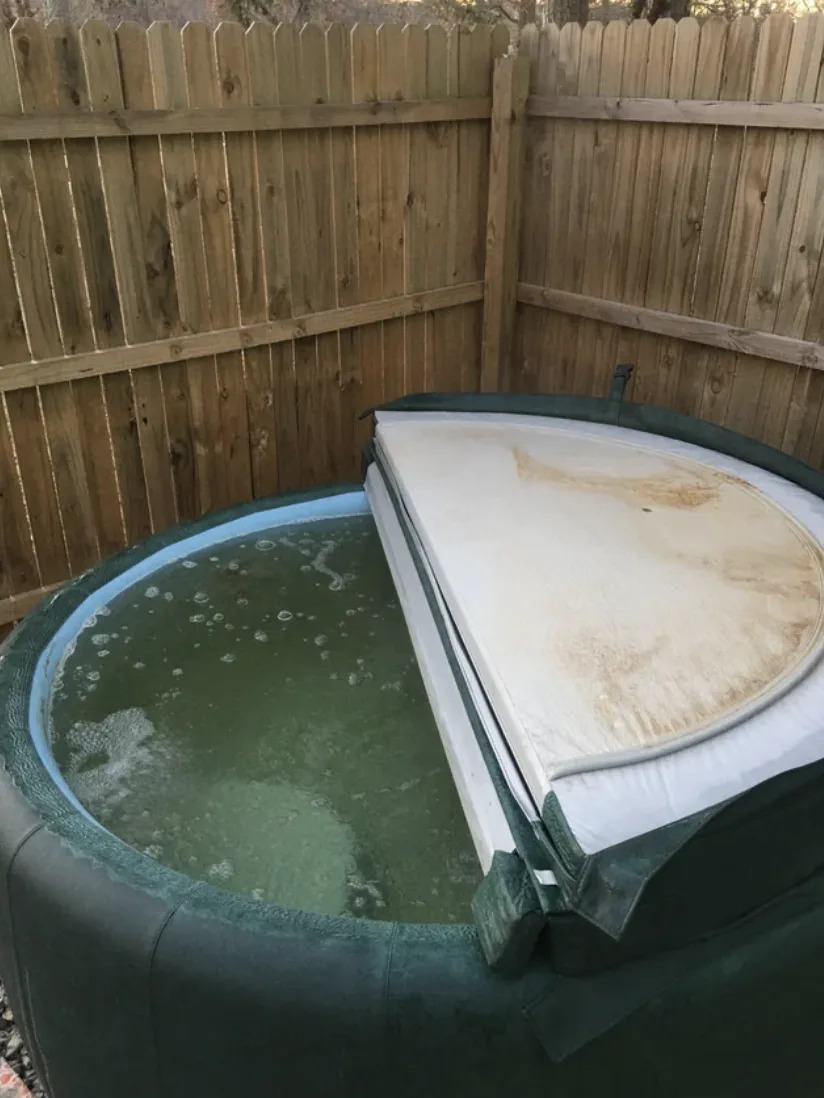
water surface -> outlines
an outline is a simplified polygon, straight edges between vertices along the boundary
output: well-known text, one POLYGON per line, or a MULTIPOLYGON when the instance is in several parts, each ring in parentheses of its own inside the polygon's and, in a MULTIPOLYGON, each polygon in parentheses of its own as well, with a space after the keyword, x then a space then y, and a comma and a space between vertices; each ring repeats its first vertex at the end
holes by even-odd
POLYGON ((294 907, 329 913, 423 922, 465 921, 480 872, 371 516, 361 515, 287 526, 220 545, 171 564, 118 597, 89 621, 65 661, 53 692, 51 732, 56 759, 74 792, 91 813, 125 841, 169 866, 218 885, 294 907))

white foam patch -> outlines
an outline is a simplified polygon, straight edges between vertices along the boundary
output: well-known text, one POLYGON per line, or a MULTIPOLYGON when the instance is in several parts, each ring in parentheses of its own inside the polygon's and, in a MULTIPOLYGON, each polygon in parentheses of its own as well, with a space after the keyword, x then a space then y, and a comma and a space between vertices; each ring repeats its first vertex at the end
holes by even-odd
POLYGON ((130 795, 138 779, 142 785, 148 780, 160 780, 169 771, 173 753, 168 744, 159 737, 154 726, 143 710, 136 707, 113 712, 100 722, 81 721, 72 726, 66 737, 70 752, 65 773, 71 787, 88 810, 103 821, 130 795))

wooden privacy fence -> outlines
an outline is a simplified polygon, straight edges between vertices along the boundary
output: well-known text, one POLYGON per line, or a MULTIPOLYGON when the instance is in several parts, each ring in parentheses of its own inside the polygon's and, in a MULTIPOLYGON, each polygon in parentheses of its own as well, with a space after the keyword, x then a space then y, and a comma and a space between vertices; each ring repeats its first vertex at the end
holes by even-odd
POLYGON ((239 27, 121 25, 18 22, 0 41, 0 627, 24 614, 51 586, 154 530, 253 495, 358 475, 362 409, 411 390, 498 388, 606 394, 616 362, 636 363, 630 396, 702 415, 824 465, 824 69, 824 17, 773 16, 762 23, 682 20, 524 29, 517 58, 502 27, 447 34, 439 28, 239 27))
POLYGON ((616 362, 636 363, 629 397, 708 418, 781 447, 819 466, 824 462, 824 427, 821 400, 824 389, 824 69, 824 16, 814 15, 797 21, 780 14, 757 24, 753 19, 614 23, 527 31, 523 47, 531 59, 515 347, 507 382, 518 389, 555 389, 603 395, 616 362))
POLYGON ((233 501, 357 474, 367 425, 356 423, 360 410, 413 389, 479 387, 492 60, 510 45, 503 27, 449 35, 439 28, 358 26, 355 30, 223 25, 213 34, 203 25, 110 28, 100 21, 74 26, 22 20, 0 37, 0 374, 0 625, 21 616, 53 585, 150 532, 233 501))

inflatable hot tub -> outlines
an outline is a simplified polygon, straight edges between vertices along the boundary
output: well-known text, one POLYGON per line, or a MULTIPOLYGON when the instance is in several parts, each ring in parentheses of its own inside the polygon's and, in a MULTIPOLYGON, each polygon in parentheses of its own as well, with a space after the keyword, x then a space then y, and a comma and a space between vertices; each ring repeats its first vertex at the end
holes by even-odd
MULTIPOLYGON (((498 1098, 502 1093, 643 1098, 813 1093, 821 1075, 818 1014, 824 963, 824 711, 821 699, 819 565, 824 537, 824 478, 783 454, 705 423, 614 399, 430 395, 400 400, 378 414, 375 444, 367 450, 367 483, 257 501, 158 535, 70 582, 28 617, 0 651, 0 970, 49 1098, 218 1098, 233 1092, 282 1098, 498 1098), (503 667, 509 647, 496 652, 472 583, 448 564, 450 508, 434 507, 411 431, 422 425, 426 451, 465 504, 495 486, 489 469, 473 482, 472 462, 425 432, 449 423, 484 425, 503 416, 512 430, 557 429, 628 446, 720 470, 731 493, 746 491, 747 521, 767 508, 763 538, 798 548, 787 621, 762 559, 760 589, 746 596, 795 640, 774 651, 767 685, 753 679, 741 703, 726 698, 713 718, 671 728, 684 742, 665 752, 659 742, 600 747, 597 766, 553 759, 530 769, 517 723, 531 702, 488 690, 484 659, 503 667), (234 827, 246 836, 244 852, 233 857, 234 827)), ((640 466, 631 505, 700 558, 653 477, 640 466)), ((570 474, 531 435, 514 466, 520 480, 566 492, 570 474)), ((613 584, 643 591, 646 572, 630 567, 617 540, 613 584)), ((468 560, 484 561, 483 531, 461 512, 468 560)), ((520 552, 546 557, 524 538, 500 568, 517 569, 520 552)), ((684 621, 694 610, 674 587, 672 604, 684 621)), ((543 695, 566 686, 548 667, 543 695)), ((562 613, 576 609, 570 581, 562 613)), ((592 555, 593 584, 606 556, 592 555)))

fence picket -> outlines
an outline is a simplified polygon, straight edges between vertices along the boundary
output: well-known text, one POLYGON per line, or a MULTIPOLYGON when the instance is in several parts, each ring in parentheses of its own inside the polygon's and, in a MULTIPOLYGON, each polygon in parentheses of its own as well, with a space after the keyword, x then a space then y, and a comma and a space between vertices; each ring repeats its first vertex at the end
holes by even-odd
MULTIPOLYGON (((268 390, 264 359, 251 371, 249 405, 253 477, 256 495, 282 488, 295 488, 299 482, 297 419, 293 344, 286 343, 270 347, 270 377, 268 390)), ((280 134, 256 134, 256 146, 264 276, 266 291, 266 311, 268 319, 280 319, 291 315, 291 275, 283 141, 280 134)), ((252 103, 261 106, 279 105, 274 29, 263 23, 254 23, 246 33, 252 103)))
MULTIPOLYGON (((334 182, 332 199, 333 209, 336 300, 340 308, 357 302, 358 269, 357 208, 354 129, 335 128, 330 133, 331 170, 334 182)), ((361 410, 362 370, 359 330, 355 328, 338 334, 339 375, 338 380, 338 426, 340 450, 337 465, 338 475, 343 479, 355 479, 360 473, 360 459, 355 441, 357 418, 361 410)), ((350 106, 352 100, 352 39, 347 29, 340 25, 331 25, 326 32, 326 42, 329 102, 350 106)))
MULTIPOLYGON (((426 124, 428 177, 423 201, 426 212, 425 251, 424 263, 426 288, 447 285, 453 261, 457 229, 455 175, 457 164, 457 127, 436 123, 426 124)), ((426 318, 425 336, 426 388, 445 390, 455 387, 454 376, 456 362, 451 340, 454 327, 453 311, 445 311, 426 318)), ((427 92, 440 98, 453 97, 457 95, 455 31, 448 35, 442 27, 432 26, 427 31, 427 92)))
MULTIPOLYGON (((358 267, 357 300, 361 302, 381 297, 382 268, 380 250, 380 136, 377 132, 356 130, 354 135, 356 174, 356 216, 358 247, 358 267)), ((352 102, 371 102, 377 99, 378 76, 377 37, 375 28, 367 24, 357 24, 352 31, 352 102)), ((359 333, 360 353, 363 371, 360 395, 364 409, 381 403, 384 399, 383 324, 374 324, 362 328, 359 333)), ((355 442, 358 449, 368 440, 371 429, 367 421, 358 421, 355 430, 355 442)))
MULTIPOLYGON (((229 327, 238 324, 238 314, 232 234, 232 214, 222 134, 195 135, 192 140, 205 259, 210 325, 216 327, 229 327)), ((221 361, 223 374, 229 374, 227 397, 234 388, 232 377, 235 370, 242 370, 240 351, 225 355, 203 357, 186 365, 198 495, 198 510, 202 512, 223 507, 243 496, 232 491, 229 485, 234 437, 225 423, 223 389, 218 373, 218 356, 221 361)), ((213 35, 204 24, 190 23, 181 33, 188 103, 194 108, 206 109, 220 103, 213 35)))
MULTIPOLYGON (((403 282, 404 292, 415 292, 426 287, 427 182, 428 166, 427 152, 429 139, 424 125, 408 126, 406 154, 408 158, 408 196, 404 202, 405 214, 404 236, 406 244, 404 255, 403 282)), ((404 331, 404 368, 402 390, 411 394, 426 389, 426 375, 427 317, 423 315, 406 319, 404 331)), ((427 33, 421 26, 409 25, 403 29, 403 42, 405 57, 403 96, 410 99, 425 99, 427 95, 427 33)))
MULTIPOLYGON (((657 209, 662 161, 661 156, 666 130, 665 126, 653 124, 642 128, 635 171, 635 182, 632 189, 632 214, 630 223, 627 262, 622 300, 639 304, 645 300, 653 243, 650 220, 657 209)), ((643 95, 653 98, 667 97, 676 35, 676 25, 671 19, 661 19, 653 25, 650 35, 643 95)), ((619 336, 617 361, 637 363, 629 388, 632 399, 642 402, 652 398, 656 379, 645 366, 650 351, 654 351, 657 341, 655 337, 623 333, 619 336)))
MULTIPOLYGON (((380 131, 380 176, 381 292, 384 297, 398 296, 404 292, 405 262, 406 197, 409 189, 408 135, 405 127, 390 127, 380 131)), ((404 95, 405 73, 405 52, 401 26, 388 24, 380 27, 377 33, 377 58, 378 64, 377 93, 379 100, 401 100, 404 95)), ((399 319, 383 323, 383 393, 386 401, 403 395, 405 370, 405 320, 399 319)))
MULTIPOLYGON (((696 288, 696 274, 705 236, 703 220, 711 169, 717 149, 715 144, 716 134, 706 127, 697 126, 691 128, 688 138, 688 147, 677 196, 677 213, 684 245, 681 250, 677 272, 671 283, 674 297, 685 314, 692 311, 696 288)), ((704 98, 720 98, 726 53, 728 24, 720 18, 711 18, 702 25, 693 95, 704 98)), ((689 359, 692 350, 688 345, 672 341, 667 352, 673 357, 675 375, 670 397, 673 407, 687 414, 696 414, 700 403, 703 371, 692 368, 689 359)))
MULTIPOLYGON (((148 137, 100 141, 99 152, 118 284, 127 340, 136 343, 182 332, 158 140, 148 137)), ((123 22, 115 34, 101 26, 93 33, 84 33, 84 51, 92 106, 96 107, 151 109, 154 103, 146 32, 135 23, 123 22)), ((131 375, 151 529, 163 530, 177 519, 172 460, 159 367, 147 367, 131 375)), ((128 515, 133 493, 122 484, 123 511, 128 515)))
MULTIPOLYGON (((589 198, 593 190, 594 161, 599 130, 597 123, 589 122, 577 128, 573 143, 573 159, 570 176, 571 191, 568 222, 565 228, 567 239, 564 252, 566 259, 565 286, 574 292, 582 292, 587 243, 587 233, 590 209, 589 198)), ((591 364, 578 357, 582 322, 574 318, 565 318, 562 324, 565 330, 560 340, 558 366, 565 391, 587 394, 591 386, 591 364)), ((584 28, 581 38, 578 95, 598 94, 602 60, 603 25, 593 21, 584 28)))
MULTIPOLYGON (((182 328, 184 332, 205 331, 211 326, 205 256, 197 187, 197 177, 191 136, 173 135, 160 138, 162 171, 182 328)), ((188 364, 180 363, 166 367, 161 376, 178 516, 183 519, 201 514, 204 492, 199 482, 208 472, 196 445, 196 429, 202 430, 202 418, 193 423, 193 413, 198 414, 201 407, 190 399, 188 364)), ((156 22, 150 27, 147 34, 154 104, 157 109, 188 107, 188 94, 180 35, 170 23, 156 22)))
MULTIPOLYGON (((600 294, 611 242, 602 223, 601 210, 608 210, 614 185, 619 133, 616 127, 596 123, 594 137, 592 183, 589 191, 586 228, 583 244, 580 292, 591 295, 600 294)), ((609 366, 605 369, 599 353, 603 337, 603 326, 589 320, 580 320, 578 328, 575 356, 576 368, 576 391, 589 395, 605 395, 609 382, 609 366)), ((620 96, 628 27, 622 21, 611 21, 604 29, 597 90, 598 95, 620 96)))
MULTIPOLYGON (((525 139, 525 170, 528 180, 522 206, 520 274, 523 279, 544 285, 548 284, 550 253, 554 245, 550 244, 551 206, 547 196, 555 190, 555 160, 553 154, 556 123, 554 119, 535 118, 527 123, 525 139)), ((515 322, 515 362, 510 384, 520 391, 536 391, 542 386, 544 363, 549 360, 551 335, 555 319, 543 310, 538 310, 525 305, 517 305, 515 322)), ((560 42, 559 28, 553 24, 542 30, 538 40, 535 60, 531 66, 531 86, 537 95, 555 95, 557 85, 560 42)))

